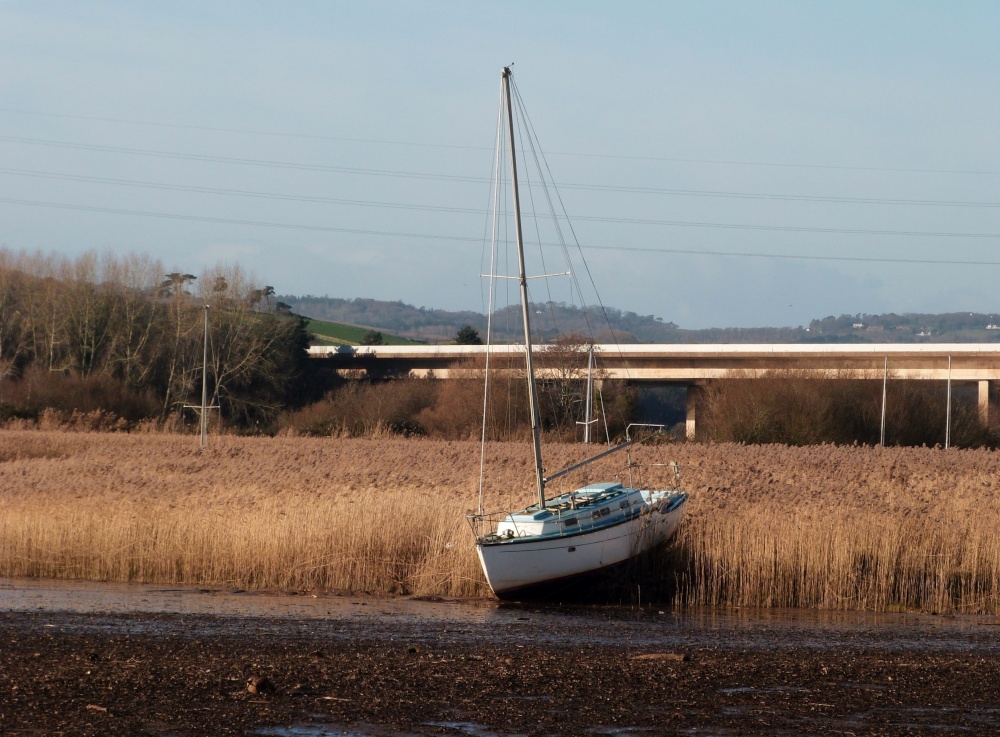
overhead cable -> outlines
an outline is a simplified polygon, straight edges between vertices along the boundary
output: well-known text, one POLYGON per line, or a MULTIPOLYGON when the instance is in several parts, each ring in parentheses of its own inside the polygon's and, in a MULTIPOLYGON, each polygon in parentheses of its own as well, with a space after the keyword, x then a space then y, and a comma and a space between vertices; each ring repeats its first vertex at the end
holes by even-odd
MULTIPOLYGON (((261 159, 195 154, 148 149, 143 149, 7 136, 0 135, 0 141, 51 147, 203 162, 373 176, 491 184, 490 180, 480 177, 460 175, 336 166, 261 159)), ((829 203, 953 207, 992 208, 1000 207, 999 202, 893 198, 867 198, 863 197, 741 192, 580 183, 554 183, 560 189, 697 197, 829 203)))
MULTIPOLYGON (((4 107, 0 107, 0 112, 59 118, 84 120, 173 129, 192 130, 299 139, 325 140, 427 148, 479 151, 492 151, 489 147, 410 141, 406 141, 285 132, 136 120, 110 117, 80 115, 33 111, 4 107)), ((997 175, 1000 171, 967 169, 948 169, 816 164, 718 159, 708 159, 661 156, 548 151, 547 155, 573 157, 703 164, 710 165, 855 171, 880 171, 898 173, 956 174, 965 175, 997 175)))
MULTIPOLYGON (((0 198, 0 203, 78 211, 178 220, 321 232, 326 232, 458 242, 481 242, 481 238, 359 229, 274 222, 144 211, 4 198, 0 198)), ((1000 265, 1000 262, 971 260, 951 260, 863 257, 793 255, 643 247, 579 244, 580 249, 631 251, 655 253, 805 260, 958 265, 1000 265)), ((964 234, 965 237, 996 238, 1000 236, 983 234, 964 234)), ((562 248, 565 244, 555 243, 532 244, 562 248)), ((847 231, 854 233, 863 231, 847 231)))

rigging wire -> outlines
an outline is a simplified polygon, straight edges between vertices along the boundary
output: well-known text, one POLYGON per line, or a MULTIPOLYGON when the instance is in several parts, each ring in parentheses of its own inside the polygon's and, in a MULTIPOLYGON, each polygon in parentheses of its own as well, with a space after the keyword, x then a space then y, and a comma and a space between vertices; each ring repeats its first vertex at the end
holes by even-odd
MULTIPOLYGON (((488 193, 485 212, 483 236, 481 250, 480 274, 485 273, 487 250, 487 246, 495 239, 496 225, 496 215, 499 211, 495 203, 495 198, 497 194, 497 184, 491 184, 488 193), (493 217, 489 218, 492 206, 493 217)), ((496 181, 500 158, 499 126, 498 124, 494 148, 491 176, 491 180, 496 181)), ((480 281, 481 307, 487 315, 487 338, 489 334, 490 324, 489 310, 487 308, 487 303, 492 304, 492 294, 484 292, 482 278, 480 281)), ((491 264, 489 273, 492 274, 496 264, 491 264)), ((490 283, 486 282, 488 288, 490 283)))
MULTIPOLYGON (((567 225, 577 250, 580 254, 580 260, 590 282, 591 287, 599 305, 600 310, 618 352, 621 356, 621 348, 606 308, 601 298, 588 263, 584 257, 572 221, 567 220, 567 225)), ((566 213, 565 204, 554 182, 554 178, 543 153, 541 159, 545 166, 545 171, 553 182, 553 188, 563 213, 566 213)), ((595 341, 595 332, 590 320, 589 310, 588 311, 584 302, 583 313, 587 326, 591 343, 595 341)), ((565 257, 568 263, 571 261, 562 233, 557 220, 554 220, 565 257)), ((577 281, 575 270, 571 268, 572 278, 577 287, 583 302, 583 292, 577 281)), ((548 199, 550 209, 556 210, 546 188, 546 195, 548 199)), ((534 132, 529 119, 525 112, 525 119, 532 133, 534 132)), ((537 152, 533 150, 537 163, 541 148, 539 144, 537 152)), ((521 102, 519 92, 515 86, 515 93, 521 102)), ((629 371, 626 364, 626 378, 628 378, 629 371)))
MULTIPOLYGON (((512 88, 518 102, 525 126, 529 132, 529 139, 536 167, 539 171, 539 177, 542 182, 553 181, 552 188, 565 216, 566 209, 540 145, 516 85, 511 80, 512 88)), ((582 304, 582 312, 587 328, 589 339, 592 344, 595 340, 595 330, 590 318, 590 311, 583 297, 583 291, 580 287, 564 237, 557 218, 552 217, 560 247, 571 274, 571 283, 576 285, 582 304)), ((567 226, 579 254, 582 265, 590 280, 591 287, 595 295, 615 346, 620 354, 621 350, 614 329, 597 289, 588 265, 582 251, 571 220, 567 219, 567 226)), ((550 211, 555 215, 556 209, 547 185, 544 191, 550 211)))
MULTIPOLYGON (((561 208, 561 217, 566 220, 574 244, 579 248, 579 243, 571 221, 556 187, 552 173, 546 161, 532 123, 516 85, 514 91, 521 109, 524 121, 529 133, 529 140, 532 144, 532 154, 539 173, 539 179, 544 183, 553 182, 550 189, 554 189, 561 208)), ((553 223, 562 252, 570 274, 571 285, 575 286, 583 307, 586 308, 583 292, 576 275, 576 271, 572 267, 572 259, 566 244, 566 240, 559 223, 559 212, 552 199, 548 185, 543 189, 549 210, 552 214, 553 223)), ((591 337, 593 337, 593 327, 590 323, 589 312, 584 308, 583 313, 591 337)))
MULTIPOLYGON (((532 169, 525 154, 526 148, 531 150, 534 155, 534 165, 539 174, 538 183, 548 200, 546 181, 538 165, 537 156, 526 109, 520 96, 512 74, 509 80, 511 89, 514 112, 513 118, 518 127, 517 134, 521 144, 522 162, 521 172, 524 182, 528 185, 527 189, 532 208, 531 219, 535 229, 542 275, 550 272, 545 259, 544 249, 541 245, 542 239, 538 211, 534 199, 534 189, 531 177, 532 169), (525 136, 529 146, 525 147, 525 136)), ((548 316, 553 330, 557 334, 561 332, 556 316, 553 297, 549 278, 543 278, 542 282, 547 296, 548 316)), ((561 232, 549 199, 550 211, 558 242, 564 251, 565 248, 561 232)), ((549 400, 551 416, 559 417, 555 394, 549 392, 542 395, 549 400)), ((569 274, 572 275, 572 266, 567 258, 565 262, 569 274)), ((531 300, 529 291, 529 310, 531 300)))
MULTIPOLYGON (((493 205, 492 225, 487 221, 492 237, 490 241, 490 278, 487 285, 489 295, 487 311, 486 342, 487 347, 492 346, 492 323, 496 278, 496 252, 498 225, 500 186, 500 165, 502 130, 501 122, 503 114, 503 92, 501 87, 500 100, 492 177, 496 183, 491 194, 493 205)), ((485 358, 483 400, 483 414, 481 434, 481 451, 479 480, 478 515, 483 516, 484 509, 486 449, 489 403, 490 352, 488 347, 485 358)), ((483 251, 488 242, 484 238, 483 251)))
MULTIPOLYGON (((542 274, 550 273, 544 255, 544 249, 541 245, 542 239, 539 223, 540 218, 535 207, 533 182, 531 178, 531 169, 525 156, 522 156, 522 176, 524 180, 533 211, 529 216, 522 212, 522 218, 530 218, 535 229, 542 274)), ((525 152, 524 138, 526 125, 522 122, 528 118, 512 75, 510 81, 514 107, 514 117, 515 123, 519 123, 517 132, 518 138, 521 143, 521 153, 525 152)), ((545 302, 550 305, 549 316, 553 329, 559 332, 554 310, 551 306, 553 301, 550 280, 546 278, 542 280, 548 298, 545 302)), ((559 242, 563 241, 559 230, 557 222, 553 217, 559 242)), ((544 177, 539 176, 539 185, 545 190, 546 183, 544 177)), ((529 147, 533 148, 529 129, 528 135, 529 147)))

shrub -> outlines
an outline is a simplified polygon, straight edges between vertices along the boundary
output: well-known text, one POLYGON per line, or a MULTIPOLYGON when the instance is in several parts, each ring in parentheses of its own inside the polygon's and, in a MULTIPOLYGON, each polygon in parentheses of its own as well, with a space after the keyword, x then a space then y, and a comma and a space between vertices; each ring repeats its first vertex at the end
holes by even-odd
POLYGON ((96 430, 114 425, 117 429, 160 415, 160 407, 151 390, 139 391, 128 388, 122 381, 103 374, 96 374, 86 377, 73 373, 54 372, 30 366, 20 379, 3 383, 3 405, 10 409, 0 412, 0 420, 23 418, 37 419, 48 410, 50 423, 57 417, 63 422, 74 416, 73 424, 86 423, 81 418, 89 415, 96 430), (117 423, 120 418, 124 423, 117 423))

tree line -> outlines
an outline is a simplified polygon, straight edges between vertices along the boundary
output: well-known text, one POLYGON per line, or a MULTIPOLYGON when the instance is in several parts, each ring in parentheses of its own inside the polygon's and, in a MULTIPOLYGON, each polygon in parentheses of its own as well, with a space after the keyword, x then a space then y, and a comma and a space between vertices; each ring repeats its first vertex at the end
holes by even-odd
POLYGON ((281 410, 307 401, 310 382, 299 381, 308 370, 306 348, 310 339, 303 322, 274 300, 274 287, 259 284, 237 265, 219 265, 198 275, 165 269, 160 261, 146 256, 88 252, 76 257, 0 249, 0 416, 35 417, 46 408, 64 412, 99 411, 128 423, 182 418, 185 405, 200 404, 202 373, 207 370, 208 390, 224 421, 241 428, 271 423, 281 410), (203 366, 204 306, 210 306, 208 366, 203 366))
POLYGON ((879 373, 844 372, 825 378, 815 378, 803 372, 775 370, 758 375, 744 375, 736 370, 724 380, 707 383, 699 399, 698 437, 703 440, 757 444, 774 443, 801 446, 825 443, 877 445, 882 442, 882 416, 885 408, 885 444, 891 446, 945 445, 947 428, 950 418, 950 444, 956 447, 999 447, 1000 429, 995 418, 984 424, 978 414, 976 387, 960 386, 953 388, 950 417, 945 383, 901 378, 890 373, 883 398, 883 381, 879 373))

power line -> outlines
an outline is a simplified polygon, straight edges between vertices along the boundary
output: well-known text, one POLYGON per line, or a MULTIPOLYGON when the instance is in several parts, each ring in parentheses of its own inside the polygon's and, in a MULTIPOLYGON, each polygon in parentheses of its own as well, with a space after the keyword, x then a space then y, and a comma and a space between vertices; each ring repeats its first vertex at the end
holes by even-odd
POLYGON ((174 129, 229 133, 312 140, 325 140, 358 143, 371 143, 404 146, 481 151, 492 150, 485 147, 450 144, 429 143, 324 135, 268 131, 256 129, 245 129, 146 121, 107 117, 28 111, 4 107, 0 107, 0 112, 68 119, 72 119, 174 129))
POLYGON ((998 175, 1000 171, 989 170, 919 168, 861 166, 789 163, 735 160, 668 157, 652 157, 590 153, 562 153, 550 152, 546 155, 557 155, 599 158, 645 160, 681 163, 689 163, 730 166, 780 168, 875 172, 945 174, 976 175, 998 175))
MULTIPOLYGON (((15 114, 116 123, 129 125, 265 136, 312 140, 325 140, 386 145, 491 152, 490 147, 364 138, 298 133, 147 121, 120 118, 43 112, 0 107, 0 111, 15 114)), ((1000 171, 967 169, 948 169, 836 165, 716 159, 573 152, 547 152, 547 155, 570 157, 685 163, 728 166, 809 169, 878 172, 978 175, 998 175, 1000 171)))
MULTIPOLYGON (((480 243, 482 239, 460 236, 438 235, 310 225, 179 214, 45 202, 0 197, 2 203, 49 208, 188 221, 252 226, 272 228, 418 239, 474 243, 480 243)), ((1000 264, 1000 262, 861 257, 815 256, 697 250, 689 249, 666 249, 643 247, 597 245, 580 245, 580 249, 645 252, 669 254, 759 258, 791 260, 811 260, 861 262, 991 266, 1000 264)), ((534 244, 548 247, 563 247, 564 244, 554 243, 534 244)), ((996 237, 1000 236, 983 234, 975 237, 996 237)))
POLYGON ((454 175, 440 175, 423 173, 343 167, 259 159, 192 154, 145 149, 97 145, 18 137, 0 136, 0 141, 20 143, 70 149, 107 152, 162 158, 219 163, 325 172, 350 173, 394 177, 463 182, 485 182, 483 178, 454 175))
POLYGON ((851 257, 778 254, 751 252, 705 251, 690 249, 663 249, 648 247, 615 246, 589 245, 580 247, 592 250, 607 250, 685 255, 756 258, 761 259, 827 261, 914 264, 949 265, 969 265, 1000 266, 1000 262, 984 261, 966 261, 880 257, 851 257))
MULTIPOLYGON (((724 229, 777 232, 799 232, 864 235, 916 237, 931 237, 987 239, 1000 238, 1000 233, 973 233, 934 231, 913 231, 858 228, 843 228, 808 226, 737 224, 664 220, 622 220, 622 222, 679 227, 724 229)), ((614 218, 601 218, 605 221, 616 222, 614 218)), ((586 216, 574 218, 584 220, 593 219, 586 216)))
MULTIPOLYGON (((848 204, 986 208, 999 208, 1000 202, 932 200, 893 198, 873 198, 699 190, 565 183, 556 186, 565 189, 655 194, 674 196, 848 204)), ((15 175, 140 187, 289 200, 325 202, 392 207, 393 203, 368 203, 354 200, 348 201, 308 196, 203 187, 67 174, 20 169, 0 168, 0 172, 15 175)), ((396 172, 381 170, 354 169, 282 162, 237 159, 133 150, 122 150, 115 147, 93 147, 117 153, 133 153, 166 157, 191 158, 227 163, 252 164, 283 168, 305 168, 350 173, 471 182, 489 182, 483 178, 425 174, 414 172, 396 172)), ((400 206, 409 209, 427 209, 447 211, 480 212, 471 209, 427 206, 400 206)), ((633 222, 632 219, 616 218, 611 222, 633 222)), ((588 219, 584 216, 573 216, 577 220, 588 219)), ((64 144, 70 146, 91 146, 83 144, 64 144)), ((8 140, 1 135, 0 140, 8 140)))
POLYGON ((137 180, 89 176, 4 168, 0 167, 0 173, 37 178, 105 184, 135 188, 163 190, 286 201, 310 202, 321 204, 339 204, 374 207, 483 215, 485 211, 480 209, 374 201, 370 201, 268 192, 163 183, 137 180))
MULTIPOLYGON (((975 239, 1000 239, 1000 234, 938 231, 915 231, 780 225, 766 225, 688 221, 622 219, 581 216, 577 219, 632 223, 678 227, 781 232, 805 232, 834 234, 975 239)), ((103 207, 0 198, 0 202, 33 206, 127 214, 218 222, 304 229, 323 230, 326 226, 312 226, 283 223, 268 223, 260 221, 249 221, 178 214, 155 213, 103 207)), ((369 231, 331 228, 335 232, 365 233, 369 231)), ((380 231, 370 231, 382 235, 390 234, 380 231)), ((419 236, 433 238, 440 236, 419 236)))
POLYGON ((979 201, 928 200, 897 198, 871 198, 844 196, 803 195, 775 193, 757 193, 711 190, 697 190, 606 185, 568 184, 559 184, 558 187, 572 189, 672 195, 679 196, 804 202, 817 203, 866 204, 881 205, 903 205, 912 206, 993 208, 1000 207, 1000 202, 979 201))
POLYGON ((479 242, 479 239, 456 236, 434 235, 333 227, 228 218, 133 210, 93 206, 23 200, 8 198, 0 198, 0 202, 11 204, 89 212, 93 212, 189 221, 241 225, 298 230, 386 236, 472 242, 479 242))

